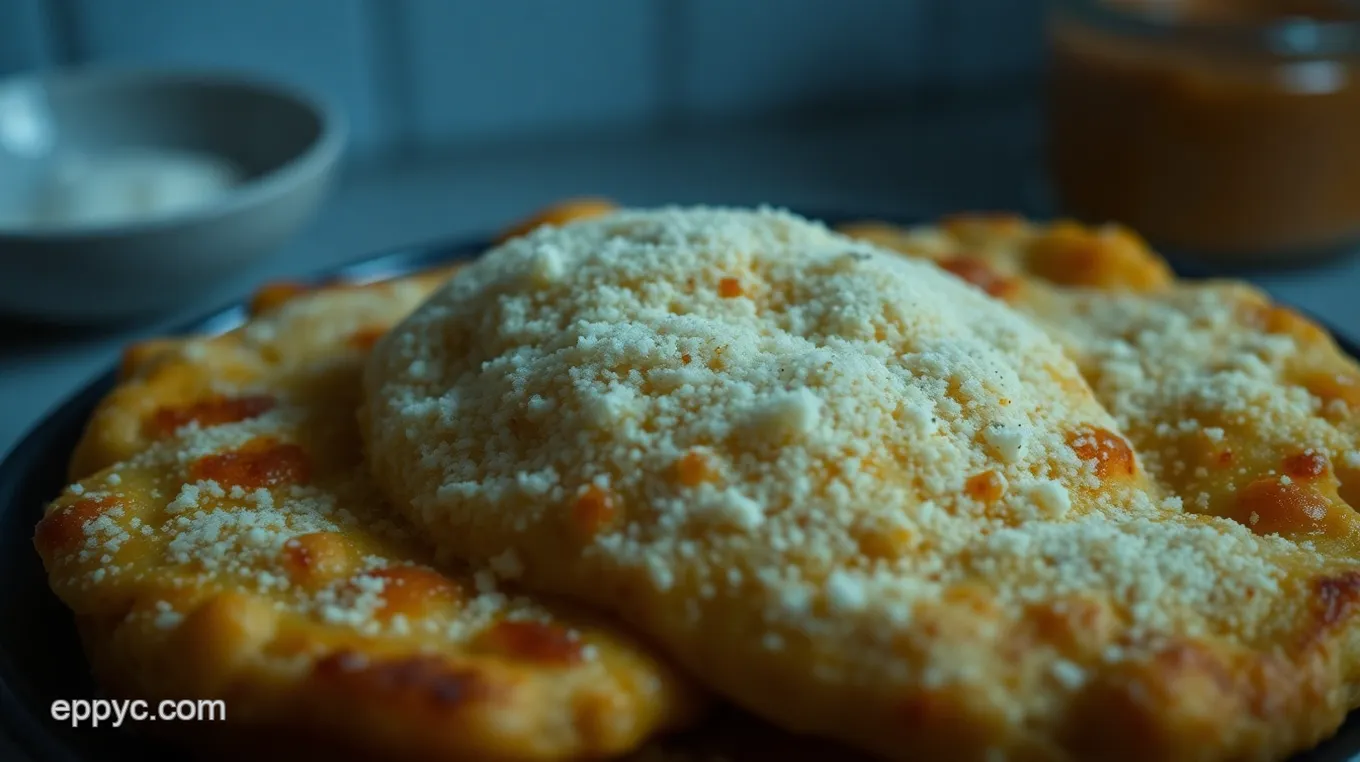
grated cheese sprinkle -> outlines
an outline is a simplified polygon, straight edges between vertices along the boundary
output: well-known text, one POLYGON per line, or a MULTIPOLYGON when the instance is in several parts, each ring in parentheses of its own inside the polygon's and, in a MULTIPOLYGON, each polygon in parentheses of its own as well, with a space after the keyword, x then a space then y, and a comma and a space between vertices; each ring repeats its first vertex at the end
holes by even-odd
MULTIPOLYGON (((982 579, 1001 610, 1090 590, 1102 591, 1136 632, 1229 632, 1271 627, 1268 599, 1281 577, 1275 558, 1298 549, 1280 538, 1258 538, 1240 523, 1185 516, 1182 502, 1142 476, 1106 480, 1069 445, 1076 431, 1122 431, 1130 415, 1107 415, 1063 349, 1022 315, 928 265, 892 256, 786 213, 701 209, 625 212, 515 239, 463 272, 398 328, 372 357, 366 375, 368 453, 382 485, 447 554, 483 561, 513 549, 536 556, 524 582, 609 607, 665 607, 661 637, 674 644, 701 637, 705 611, 731 616, 731 598, 749 602, 753 652, 771 652, 790 635, 841 644, 893 641, 960 586, 982 579), (563 532, 586 485, 607 489, 621 513, 599 531, 563 532), (713 454, 711 482, 679 484, 672 465, 696 447, 713 454), (902 539, 863 554, 863 525, 883 514, 900 523, 902 539), (1005 488, 994 506, 963 497, 969 477, 989 471, 1005 488), (622 602, 609 594, 619 584, 643 587, 651 603, 622 602), (550 280, 539 276, 546 253, 562 266, 550 280)), ((1152 344, 1186 340, 1193 319, 1184 315, 1103 346, 1110 378, 1137 379, 1148 372, 1136 358, 1152 344)), ((1288 354, 1278 341, 1188 395, 1229 399, 1243 378, 1288 354)), ((902 671, 888 651, 865 647, 846 657, 871 673, 902 671)), ((963 681, 969 668, 940 648, 932 673, 963 681)), ((1189 436, 1207 428, 1193 422, 1169 430, 1189 436)))

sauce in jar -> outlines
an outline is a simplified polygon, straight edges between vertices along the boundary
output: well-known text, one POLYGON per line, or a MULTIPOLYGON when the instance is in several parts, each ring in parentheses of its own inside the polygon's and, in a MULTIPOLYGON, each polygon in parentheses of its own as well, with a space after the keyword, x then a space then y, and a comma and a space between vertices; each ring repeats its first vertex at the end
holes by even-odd
POLYGON ((1053 181, 1065 211, 1095 221, 1118 221, 1138 230, 1158 245, 1213 257, 1243 261, 1298 261, 1360 242, 1360 7, 1352 0, 1066 0, 1057 3, 1051 26, 1050 145, 1053 181))

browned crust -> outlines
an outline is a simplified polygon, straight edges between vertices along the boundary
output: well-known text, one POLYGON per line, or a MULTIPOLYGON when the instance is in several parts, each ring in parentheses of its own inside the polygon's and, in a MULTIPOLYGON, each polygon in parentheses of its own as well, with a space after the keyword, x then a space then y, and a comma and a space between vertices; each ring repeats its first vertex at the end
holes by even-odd
MULTIPOLYGON (((591 617, 566 615, 598 649, 599 670, 590 666, 560 625, 518 623, 503 632, 492 626, 482 639, 430 652, 420 638, 365 636, 275 608, 274 602, 225 580, 204 584, 177 578, 171 569, 96 595, 78 590, 62 557, 85 522, 109 508, 100 501, 71 498, 51 506, 37 537, 54 586, 76 610, 86 651, 101 683, 118 695, 142 698, 221 698, 227 701, 229 720, 221 725, 164 723, 157 728, 202 750, 219 744, 254 755, 276 751, 307 756, 327 747, 340 759, 518 760, 608 756, 630 750, 649 734, 693 722, 703 702, 674 672, 605 625, 590 624, 591 617), (150 626, 147 612, 164 600, 188 612, 182 624, 167 632, 150 626)), ((102 402, 74 456, 70 469, 94 489, 109 489, 100 473, 111 468, 126 475, 118 490, 148 489, 165 480, 139 475, 134 459, 170 438, 160 417, 178 424, 187 416, 207 426, 267 412, 275 407, 223 398, 216 383, 248 382, 263 372, 253 361, 242 329, 214 338, 190 357, 185 340, 153 340, 128 349, 121 384, 102 402)), ((330 451, 349 445, 344 442, 284 443, 296 450, 285 470, 232 460, 225 478, 273 484, 331 480, 359 457, 330 451)), ((416 618, 427 605, 457 606, 472 582, 460 583, 431 571, 419 578, 417 567, 405 567, 384 606, 416 618)), ((395 288, 428 292, 448 278, 456 266, 389 283, 269 289, 251 305, 258 318, 271 317, 313 293, 356 291, 380 294, 395 288)), ((318 540, 307 547, 327 558, 316 570, 310 556, 294 560, 321 583, 333 566, 345 567, 347 550, 318 540)), ((360 326, 344 349, 363 355, 376 326, 360 326)), ((164 478, 192 481, 203 458, 164 478)), ((323 396, 303 395, 313 405, 326 404, 323 396)))

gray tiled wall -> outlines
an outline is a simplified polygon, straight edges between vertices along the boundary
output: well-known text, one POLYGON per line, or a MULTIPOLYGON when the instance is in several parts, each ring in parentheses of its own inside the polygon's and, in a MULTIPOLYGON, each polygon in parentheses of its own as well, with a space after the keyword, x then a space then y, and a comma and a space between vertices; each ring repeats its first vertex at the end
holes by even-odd
POLYGON ((881 103, 904 98, 922 89, 1021 83, 1031 78, 1039 62, 1040 0, 465 0, 0 0, 0 75, 35 67, 105 61, 129 64, 232 68, 289 81, 333 101, 349 114, 359 148, 451 142, 549 130, 746 117, 773 110, 881 103))
POLYGON ((680 48, 683 109, 703 114, 723 114, 753 109, 777 108, 799 103, 840 102, 907 90, 922 83, 931 3, 896 0, 690 0, 679 4, 685 44, 680 48))
POLYGON ((44 65, 50 61, 50 51, 42 13, 37 0, 0 0, 0 75, 29 66, 44 65))
POLYGON ((446 135, 480 135, 523 130, 537 125, 572 126, 644 119, 656 112, 659 97, 653 55, 662 18, 663 3, 634 0, 586 0, 582 2, 556 2, 541 0, 498 0, 494 2, 435 0, 408 0, 384 7, 398 17, 392 47, 403 54, 411 104, 411 128, 418 140, 437 140, 446 135))

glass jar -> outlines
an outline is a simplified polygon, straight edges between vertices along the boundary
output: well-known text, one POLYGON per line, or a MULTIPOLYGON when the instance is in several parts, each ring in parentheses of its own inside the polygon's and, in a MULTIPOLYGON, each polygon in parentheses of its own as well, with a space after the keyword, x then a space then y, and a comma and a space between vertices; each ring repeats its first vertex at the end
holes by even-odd
POLYGON ((1236 262, 1301 262, 1344 251, 1360 243, 1360 1, 1338 0, 1051 0, 1049 19, 1050 52, 1049 125, 1051 175, 1062 211, 1090 221, 1116 221, 1130 226, 1164 249, 1236 262))

